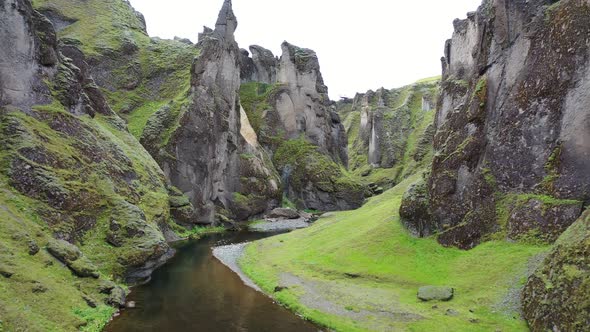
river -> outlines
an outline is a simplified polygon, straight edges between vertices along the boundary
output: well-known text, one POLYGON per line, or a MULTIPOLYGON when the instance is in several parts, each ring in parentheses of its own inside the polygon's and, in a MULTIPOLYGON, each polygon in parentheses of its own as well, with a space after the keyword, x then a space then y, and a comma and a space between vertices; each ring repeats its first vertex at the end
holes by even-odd
POLYGON ((231 233, 209 235, 199 240, 177 245, 178 254, 165 265, 154 272, 149 283, 133 288, 128 300, 136 302, 136 308, 124 310, 105 328, 104 332, 189 331, 298 331, 318 331, 318 328, 275 303, 268 297, 244 285, 238 276, 212 256, 211 247, 255 240, 270 236, 269 234, 247 232, 231 233))

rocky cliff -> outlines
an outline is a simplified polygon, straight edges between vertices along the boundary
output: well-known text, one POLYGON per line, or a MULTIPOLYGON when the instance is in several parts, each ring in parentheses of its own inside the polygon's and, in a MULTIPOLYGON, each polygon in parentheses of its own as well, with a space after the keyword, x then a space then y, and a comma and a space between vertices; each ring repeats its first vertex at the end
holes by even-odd
POLYGON ((383 88, 358 94, 352 99, 343 99, 335 105, 342 119, 348 135, 349 166, 352 171, 374 188, 382 187, 377 192, 390 188, 408 176, 430 164, 432 157, 432 138, 434 131, 434 126, 433 122, 439 83, 437 77, 420 81, 414 84, 397 89, 387 90, 383 88))
POLYGON ((154 155, 173 184, 189 197, 196 210, 193 218, 196 223, 206 224, 222 221, 226 218, 244 220, 261 214, 279 205, 281 199, 280 180, 266 152, 259 147, 256 135, 252 130, 247 117, 240 106, 239 92, 241 79, 240 52, 234 37, 238 22, 232 10, 231 1, 225 1, 214 30, 207 29, 201 34, 197 47, 201 54, 192 64, 190 90, 186 99, 181 106, 172 104, 160 110, 149 120, 141 141, 154 155), (180 108, 177 120, 171 119, 170 108, 180 108))
POLYGON ((586 1, 514 1, 486 0, 476 12, 470 13, 467 19, 454 21, 455 33, 444 49, 442 89, 436 116, 435 153, 430 175, 425 183, 414 188, 415 195, 407 195, 404 205, 410 210, 421 213, 402 213, 406 224, 423 235, 437 233, 439 242, 464 248, 471 248, 491 236, 515 239, 536 239, 551 243, 580 216, 583 206, 590 202, 590 121, 588 87, 590 68, 587 36, 590 31, 589 7, 586 1))
POLYGON ((467 19, 455 21, 453 38, 446 43, 443 63, 443 78, 435 122, 434 148, 435 153, 430 171, 406 192, 400 210, 402 220, 409 230, 419 236, 437 235, 439 243, 469 249, 488 239, 507 239, 537 243, 552 243, 559 238, 546 259, 528 280, 522 295, 524 315, 533 331, 585 331, 589 323, 590 309, 588 302, 588 212, 580 216, 590 201, 590 99, 588 92, 590 77, 590 2, 574 0, 548 1, 518 1, 486 0, 477 11, 469 14, 467 19))
POLYGON ((348 159, 346 133, 333 104, 329 99, 321 73, 318 58, 315 52, 283 42, 281 59, 276 58, 270 51, 259 46, 251 46, 252 58, 249 57, 247 51, 242 50, 242 84, 240 92, 243 106, 258 136, 260 143, 272 157, 275 166, 281 175, 285 196, 303 208, 327 211, 352 209, 360 206, 364 199, 364 190, 361 184, 347 173, 348 159))
POLYGON ((28 0, 7 0, 0 3, 0 42, 3 46, 0 50, 0 217, 0 314, 3 326, 9 330, 73 330, 92 322, 84 313, 109 315, 114 311, 104 303, 120 306, 126 293, 109 279, 132 282, 146 279, 152 270, 172 254, 163 233, 170 234, 168 196, 164 174, 147 152, 127 130, 125 123, 112 109, 91 75, 91 67, 76 41, 57 38, 53 23, 34 9, 28 0), (22 313, 23 307, 30 309, 22 313))

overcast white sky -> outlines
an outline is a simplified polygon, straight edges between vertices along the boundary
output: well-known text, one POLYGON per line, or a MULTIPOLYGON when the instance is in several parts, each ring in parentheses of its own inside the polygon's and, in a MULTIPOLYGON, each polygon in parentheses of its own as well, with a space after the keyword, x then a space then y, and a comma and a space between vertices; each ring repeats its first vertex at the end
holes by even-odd
MULTIPOLYGON (((373 0, 351 1, 301 0, 233 0, 234 11, 239 21, 236 37, 240 47, 247 49, 249 45, 257 44, 269 49, 280 57, 280 44, 285 40, 297 46, 314 49, 318 55, 325 82, 329 89, 331 98, 335 100, 342 96, 352 97, 357 92, 364 92, 370 89, 400 87, 422 78, 439 75, 441 71, 440 58, 443 54, 445 40, 451 37, 453 29, 452 21, 456 18, 465 18, 467 12, 476 10, 482 0, 373 0)), ((149 35, 163 38, 184 37, 195 41, 204 24, 213 28, 223 0, 130 0, 133 6, 145 15, 149 35)))

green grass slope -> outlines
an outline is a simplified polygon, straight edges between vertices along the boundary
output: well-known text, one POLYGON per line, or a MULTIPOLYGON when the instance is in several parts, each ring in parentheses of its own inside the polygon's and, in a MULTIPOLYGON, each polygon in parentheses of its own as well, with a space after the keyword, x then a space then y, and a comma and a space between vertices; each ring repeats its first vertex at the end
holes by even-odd
POLYGON ((518 290, 524 283, 533 262, 547 248, 532 245, 494 241, 483 244, 470 251, 441 247, 434 238, 418 239, 410 236, 399 222, 398 210, 402 196, 407 186, 417 179, 416 174, 384 194, 373 198, 359 210, 335 213, 319 221, 310 228, 256 242, 248 246, 240 263, 244 271, 264 290, 288 308, 321 325, 339 331, 396 330, 405 331, 520 331, 528 329, 518 312, 518 290), (455 288, 455 298, 448 302, 421 302, 416 296, 418 288, 425 285, 447 285, 455 288))
POLYGON ((199 51, 195 46, 176 41, 149 37, 145 31, 143 19, 129 4, 122 0, 88 0, 82 1, 60 0, 32 0, 34 7, 53 20, 59 19, 65 26, 58 30, 58 37, 75 41, 87 57, 95 80, 107 98, 112 108, 128 122, 129 130, 137 139, 141 138, 143 131, 149 120, 157 111, 172 101, 180 101, 186 99, 190 83, 190 69, 194 58, 199 55, 199 51))
POLYGON ((0 322, 0 331, 100 331, 115 310, 104 302, 109 295, 101 293, 100 283, 113 281, 122 282, 128 268, 143 263, 167 248, 160 226, 166 224, 169 212, 168 197, 163 174, 153 159, 127 131, 122 129, 122 120, 115 116, 76 116, 66 112, 61 104, 55 102, 49 105, 37 106, 27 113, 9 107, 0 109, 0 136, 4 140, 0 147, 0 322), (76 244, 101 277, 97 279, 77 277, 63 264, 47 252, 46 246, 54 237, 66 239, 76 244), (119 229, 113 229, 113 222, 119 225, 119 229), (36 247, 38 251, 30 253, 31 247, 36 247), (120 229, 133 234, 124 234, 120 229))
POLYGON ((0 275, 0 331, 70 331, 74 330, 85 331, 100 331, 116 309, 102 303, 107 296, 98 292, 99 285, 105 280, 88 278, 83 280, 75 276, 43 248, 51 238, 48 227, 30 207, 31 201, 7 189, 7 184, 4 178, 0 176, 0 271, 8 271, 13 275, 9 278, 0 275), (41 250, 34 256, 28 253, 30 243, 36 243, 41 250), (98 304, 96 308, 91 308, 84 299, 84 295, 98 304))

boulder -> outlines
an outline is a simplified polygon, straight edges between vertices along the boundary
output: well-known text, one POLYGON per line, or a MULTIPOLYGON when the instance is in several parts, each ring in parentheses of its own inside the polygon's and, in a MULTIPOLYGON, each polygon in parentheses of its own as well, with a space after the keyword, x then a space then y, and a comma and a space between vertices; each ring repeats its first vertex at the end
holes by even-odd
POLYGON ((94 264, 86 257, 82 257, 72 262, 67 266, 78 276, 84 278, 91 277, 96 279, 100 277, 98 270, 94 264))
POLYGON ((107 304, 116 308, 124 308, 126 303, 126 293, 124 289, 118 286, 117 286, 111 290, 109 295, 106 301, 107 304))
POLYGON ((110 294, 113 289, 117 287, 117 285, 113 282, 109 280, 104 280, 102 281, 101 281, 98 287, 98 291, 103 294, 110 294))
POLYGON ((97 269, 88 258, 84 256, 77 246, 62 240, 50 240, 47 246, 47 249, 49 253, 67 266, 75 274, 80 277, 84 278, 88 277, 99 278, 99 274, 97 269))
POLYGON ((434 300, 441 301, 448 301, 452 299, 454 294, 454 289, 450 287, 442 286, 425 286, 419 288, 417 296, 420 300, 425 301, 430 301, 434 300))
POLYGON ((35 282, 33 285, 32 290, 33 293, 37 294, 44 293, 48 291, 48 288, 39 282, 35 282))
POLYGON ((36 255, 39 251, 40 249, 38 245, 33 239, 29 240, 27 244, 28 246, 28 254, 32 256, 36 255))
POLYGON ((65 264, 72 262, 78 259, 82 254, 78 247, 70 243, 63 240, 50 240, 47 246, 47 251, 53 256, 65 264))
POLYGON ((12 277, 14 275, 14 271, 10 268, 8 266, 2 265, 0 263, 0 276, 2 276, 7 279, 12 277))

